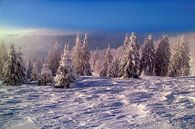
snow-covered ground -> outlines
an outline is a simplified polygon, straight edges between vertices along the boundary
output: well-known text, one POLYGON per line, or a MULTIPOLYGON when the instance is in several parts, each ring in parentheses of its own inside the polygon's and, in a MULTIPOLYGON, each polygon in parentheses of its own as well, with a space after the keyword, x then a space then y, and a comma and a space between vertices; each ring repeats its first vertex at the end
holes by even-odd
POLYGON ((72 88, 68 89, 58 89, 48 86, 43 86, 27 85, 11 87, 12 86, 7 86, 0 87, 0 128, 22 129, 53 128, 64 128, 71 129, 75 128, 80 129, 93 128, 100 129, 104 128, 119 129, 133 128, 138 129, 195 129, 195 78, 193 77, 174 78, 148 77, 144 77, 141 79, 131 79, 127 80, 92 77, 83 77, 78 80, 72 88))

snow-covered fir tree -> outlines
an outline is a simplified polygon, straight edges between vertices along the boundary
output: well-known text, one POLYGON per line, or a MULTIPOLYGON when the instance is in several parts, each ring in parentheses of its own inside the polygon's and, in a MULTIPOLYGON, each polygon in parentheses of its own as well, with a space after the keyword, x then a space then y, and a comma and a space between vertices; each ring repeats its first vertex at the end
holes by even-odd
POLYGON ((61 59, 61 53, 62 55, 60 47, 57 41, 56 41, 53 47, 49 53, 48 60, 48 64, 50 69, 51 69, 53 77, 54 75, 55 77, 58 67, 59 67, 59 63, 61 59))
POLYGON ((44 62, 43 67, 41 70, 41 79, 39 83, 39 85, 45 85, 43 86, 53 85, 53 81, 54 82, 51 70, 48 68, 48 64, 46 62, 45 64, 44 62))
POLYGON ((79 34, 76 35, 76 40, 74 48, 73 46, 72 55, 72 59, 75 71, 77 75, 83 75, 82 64, 81 53, 82 55, 81 51, 82 47, 82 42, 81 42, 79 34))
POLYGON ((71 83, 73 83, 75 79, 75 75, 73 66, 71 58, 69 53, 70 53, 68 49, 68 45, 65 45, 64 50, 64 54, 62 56, 59 67, 57 71, 57 73, 54 79, 55 83, 55 87, 58 88, 65 88, 63 87, 69 88, 71 83))
POLYGON ((189 44, 187 40, 186 41, 184 36, 182 36, 180 41, 181 51, 182 63, 181 72, 182 76, 186 76, 190 75, 191 71, 190 70, 190 53, 189 44))
POLYGON ((141 72, 142 70, 144 74, 147 75, 154 75, 155 61, 155 50, 153 42, 152 35, 150 35, 145 39, 144 44, 141 55, 141 72))
POLYGON ((7 55, 7 50, 3 41, 0 43, 0 79, 3 78, 3 69, 4 65, 8 58, 7 55))
POLYGON ((77 75, 81 76, 85 75, 88 76, 92 75, 91 71, 91 67, 89 62, 90 60, 90 53, 88 49, 88 38, 86 33, 84 37, 84 38, 81 43, 79 35, 77 33, 76 39, 76 43, 74 47, 72 52, 73 62, 74 68, 77 75))
POLYGON ((83 75, 90 76, 92 75, 92 72, 91 67, 89 61, 90 63, 90 53, 88 49, 88 37, 87 33, 86 33, 83 40, 83 45, 81 50, 82 54, 81 59, 82 59, 83 71, 83 75))
POLYGON ((23 83, 24 82, 27 80, 26 73, 26 69, 23 59, 23 55, 21 47, 19 47, 19 49, 17 53, 18 60, 17 63, 18 67, 17 65, 18 69, 18 73, 20 77, 20 81, 21 79, 23 83))
POLYGON ((10 47, 8 55, 8 59, 5 64, 3 68, 3 73, 4 81, 3 83, 7 85, 18 85, 24 83, 25 83, 26 79, 26 70, 23 63, 21 48, 18 53, 15 49, 15 48, 14 44, 11 44, 10 47))
POLYGON ((34 81, 39 80, 40 76, 38 72, 37 65, 38 64, 34 63, 33 66, 31 74, 31 79, 30 77, 31 81, 34 81))
POLYGON ((181 39, 178 43, 178 44, 175 49, 173 54, 172 55, 169 67, 169 76, 173 77, 182 76, 186 76, 190 75, 190 64, 189 66, 190 60, 190 55, 189 51, 188 42, 185 40, 184 39, 183 35, 181 39))
POLYGON ((27 79, 31 79, 31 75, 33 67, 32 61, 30 57, 28 60, 28 65, 27 72, 26 76, 27 74, 27 79))
POLYGON ((100 77, 107 77, 108 72, 108 68, 111 64, 113 59, 113 57, 110 50, 110 45, 108 45, 108 47, 106 51, 105 57, 102 65, 102 68, 100 72, 100 77))
POLYGON ((127 35, 126 35, 123 47, 122 56, 120 60, 119 72, 119 76, 125 78, 131 78, 129 77, 138 78, 140 75, 140 61, 139 48, 138 39, 136 35, 132 32, 130 37, 128 38, 127 39, 127 35))
POLYGON ((158 76, 167 76, 168 72, 168 69, 170 61, 171 52, 169 42, 168 36, 167 35, 163 36, 160 40, 160 42, 156 51, 155 58, 155 74, 158 76))
POLYGON ((114 77, 112 78, 118 77, 119 69, 119 61, 118 57, 116 58, 113 60, 112 59, 112 63, 108 66, 107 77, 114 77))
POLYGON ((92 69, 94 70, 96 64, 99 58, 99 55, 97 47, 96 49, 92 54, 92 59, 91 57, 92 63, 92 69))

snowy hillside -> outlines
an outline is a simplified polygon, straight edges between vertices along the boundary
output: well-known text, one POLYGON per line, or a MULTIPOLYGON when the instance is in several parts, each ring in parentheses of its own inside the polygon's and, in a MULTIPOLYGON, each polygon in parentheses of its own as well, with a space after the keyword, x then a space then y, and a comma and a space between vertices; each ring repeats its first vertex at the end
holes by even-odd
POLYGON ((102 78, 96 77, 83 77, 78 80, 72 88, 68 89, 58 89, 48 86, 43 86, 25 85, 17 87, 9 86, 4 86, 0 88, 0 128, 18 128, 22 129, 53 128, 95 128, 99 129, 104 128, 127 129, 125 128, 148 129, 171 129, 175 128, 194 129, 195 127, 195 77, 172 78, 152 77, 144 77, 141 79, 131 79, 127 80, 102 78))

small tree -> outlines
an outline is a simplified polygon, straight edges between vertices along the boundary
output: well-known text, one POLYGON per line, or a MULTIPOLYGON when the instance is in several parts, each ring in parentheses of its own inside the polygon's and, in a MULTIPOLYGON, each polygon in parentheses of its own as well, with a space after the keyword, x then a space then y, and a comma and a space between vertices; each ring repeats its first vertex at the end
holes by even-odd
POLYGON ((4 66, 3 71, 4 82, 3 83, 7 85, 18 85, 24 83, 26 80, 25 70, 26 70, 23 64, 22 55, 22 53, 20 49, 19 52, 16 52, 14 44, 11 44, 10 47, 8 57, 8 59, 4 66))
POLYGON ((72 61, 69 54, 68 46, 66 45, 65 44, 64 53, 61 59, 59 69, 58 67, 57 74, 54 79, 55 83, 55 87, 58 88, 65 88, 63 87, 69 88, 70 84, 70 83, 74 82, 75 78, 75 74, 73 70, 74 70, 73 68, 72 61))
POLYGON ((61 50, 59 45, 57 41, 56 41, 51 51, 49 52, 48 61, 49 68, 51 69, 53 77, 54 75, 55 77, 58 67, 59 67, 59 63, 61 58, 61 50))
POLYGON ((154 74, 155 58, 155 51, 153 42, 152 35, 149 35, 145 40, 141 56, 141 71, 143 71, 145 75, 152 75, 154 74))
POLYGON ((108 68, 110 64, 111 65, 113 59, 112 55, 110 51, 110 45, 108 45, 108 49, 107 47, 105 58, 103 62, 102 68, 100 72, 100 77, 107 77, 108 72, 108 68))
POLYGON ((161 39, 159 44, 155 55, 156 55, 155 58, 155 74, 158 76, 167 76, 168 72, 168 68, 169 66, 171 53, 168 36, 163 36, 161 39))

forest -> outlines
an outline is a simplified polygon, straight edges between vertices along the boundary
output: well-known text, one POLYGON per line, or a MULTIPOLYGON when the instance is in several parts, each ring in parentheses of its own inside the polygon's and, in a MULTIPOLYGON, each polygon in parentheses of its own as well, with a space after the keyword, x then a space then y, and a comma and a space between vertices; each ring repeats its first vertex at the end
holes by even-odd
POLYGON ((3 69, 0 69, 0 77, 5 85, 19 85, 27 83, 33 83, 44 86, 49 85, 54 86, 57 88, 69 88, 71 83, 72 83, 77 79, 82 76, 96 76, 112 78, 122 78, 126 79, 131 78, 141 79, 141 75, 152 76, 175 77, 186 76, 190 75, 190 51, 188 41, 182 35, 175 45, 173 51, 170 47, 169 39, 168 35, 161 35, 157 44, 150 33, 142 43, 134 32, 130 34, 126 34, 124 40, 124 41, 118 49, 112 49, 108 43, 108 48, 103 50, 99 49, 93 50, 90 51, 88 45, 91 42, 88 42, 88 33, 83 34, 82 39, 78 33, 75 37, 75 45, 71 48, 65 43, 63 48, 59 45, 57 41, 54 44, 52 49, 48 51, 48 58, 33 58, 29 57, 27 63, 23 60, 22 46, 16 49, 14 42, 10 44, 9 48, 6 47, 4 42, 2 41, 0 45, 0 67, 3 69))

